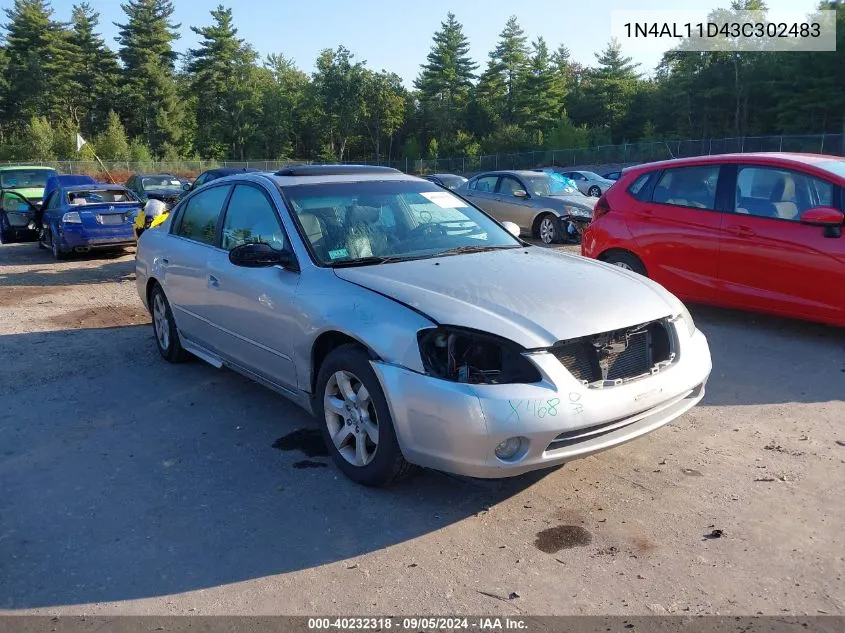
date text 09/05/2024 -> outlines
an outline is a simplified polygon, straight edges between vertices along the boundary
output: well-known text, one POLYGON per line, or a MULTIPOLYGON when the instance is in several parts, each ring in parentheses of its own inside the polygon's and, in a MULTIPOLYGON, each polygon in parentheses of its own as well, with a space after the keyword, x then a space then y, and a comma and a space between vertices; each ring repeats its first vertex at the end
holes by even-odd
POLYGON ((627 38, 714 38, 719 37, 740 38, 817 38, 821 36, 821 25, 815 22, 793 23, 754 23, 750 22, 718 23, 709 22, 691 23, 684 23, 630 22, 623 25, 627 32, 627 38))
POLYGON ((474 629, 488 631, 527 630, 527 622, 523 619, 507 617, 481 617, 477 618, 457 617, 405 617, 401 618, 383 617, 320 617, 308 619, 308 630, 390 630, 390 629, 415 631, 424 630, 470 630, 474 629))

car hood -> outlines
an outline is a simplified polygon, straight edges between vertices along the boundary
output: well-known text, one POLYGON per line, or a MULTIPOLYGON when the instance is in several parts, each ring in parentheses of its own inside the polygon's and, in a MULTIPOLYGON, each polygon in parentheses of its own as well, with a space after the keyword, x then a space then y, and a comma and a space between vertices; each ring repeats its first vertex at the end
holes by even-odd
POLYGON ((557 341, 624 328, 669 316, 680 311, 680 302, 659 285, 643 277, 603 263, 541 247, 510 249, 369 266, 335 269, 335 274, 340 278, 377 292, 414 308, 438 323, 472 328, 504 337, 530 349, 550 346, 557 341))
POLYGON ((552 200, 562 202, 567 205, 573 206, 585 209, 593 210, 598 199, 580 194, 553 194, 547 197, 552 200))

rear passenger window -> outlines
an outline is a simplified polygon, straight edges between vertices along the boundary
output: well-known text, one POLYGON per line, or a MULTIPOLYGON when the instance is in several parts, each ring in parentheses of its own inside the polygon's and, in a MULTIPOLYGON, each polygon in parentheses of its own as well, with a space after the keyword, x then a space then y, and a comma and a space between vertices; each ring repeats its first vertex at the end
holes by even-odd
POLYGON ((498 176, 488 176, 484 177, 481 177, 475 180, 470 188, 482 192, 494 192, 497 184, 498 176))
POLYGON ((221 209, 231 189, 231 185, 227 186, 214 187, 198 193, 188 200, 179 221, 179 225, 174 230, 175 234, 201 243, 210 244, 214 243, 221 209))
POLYGON ((654 190, 652 197, 653 202, 664 204, 703 209, 715 209, 716 188, 719 174, 719 165, 704 165, 678 168, 665 170, 661 176, 654 190))

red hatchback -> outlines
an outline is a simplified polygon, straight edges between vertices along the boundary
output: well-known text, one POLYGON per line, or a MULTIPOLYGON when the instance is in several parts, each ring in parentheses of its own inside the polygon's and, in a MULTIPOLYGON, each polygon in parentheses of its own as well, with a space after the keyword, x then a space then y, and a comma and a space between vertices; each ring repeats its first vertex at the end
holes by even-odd
POLYGON ((686 301, 745 309, 845 326, 845 214, 845 159, 833 156, 773 153, 710 156, 659 162, 628 168, 597 203, 593 221, 582 238, 582 254, 647 275, 686 301))

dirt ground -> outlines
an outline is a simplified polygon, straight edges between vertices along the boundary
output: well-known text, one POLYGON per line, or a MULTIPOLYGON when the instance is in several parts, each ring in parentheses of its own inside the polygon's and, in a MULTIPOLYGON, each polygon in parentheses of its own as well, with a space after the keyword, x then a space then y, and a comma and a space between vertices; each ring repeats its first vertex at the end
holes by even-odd
POLYGON ((358 487, 339 474, 315 441, 315 422, 283 398, 231 372, 215 370, 199 361, 172 367, 158 357, 147 315, 135 294, 133 255, 83 257, 56 264, 33 244, 0 245, 0 593, 0 612, 66 614, 665 614, 845 614, 845 425, 845 331, 814 325, 699 307, 692 312, 710 342, 715 367, 704 402, 679 420, 642 439, 550 472, 502 481, 472 481, 428 471, 385 491, 358 487))

